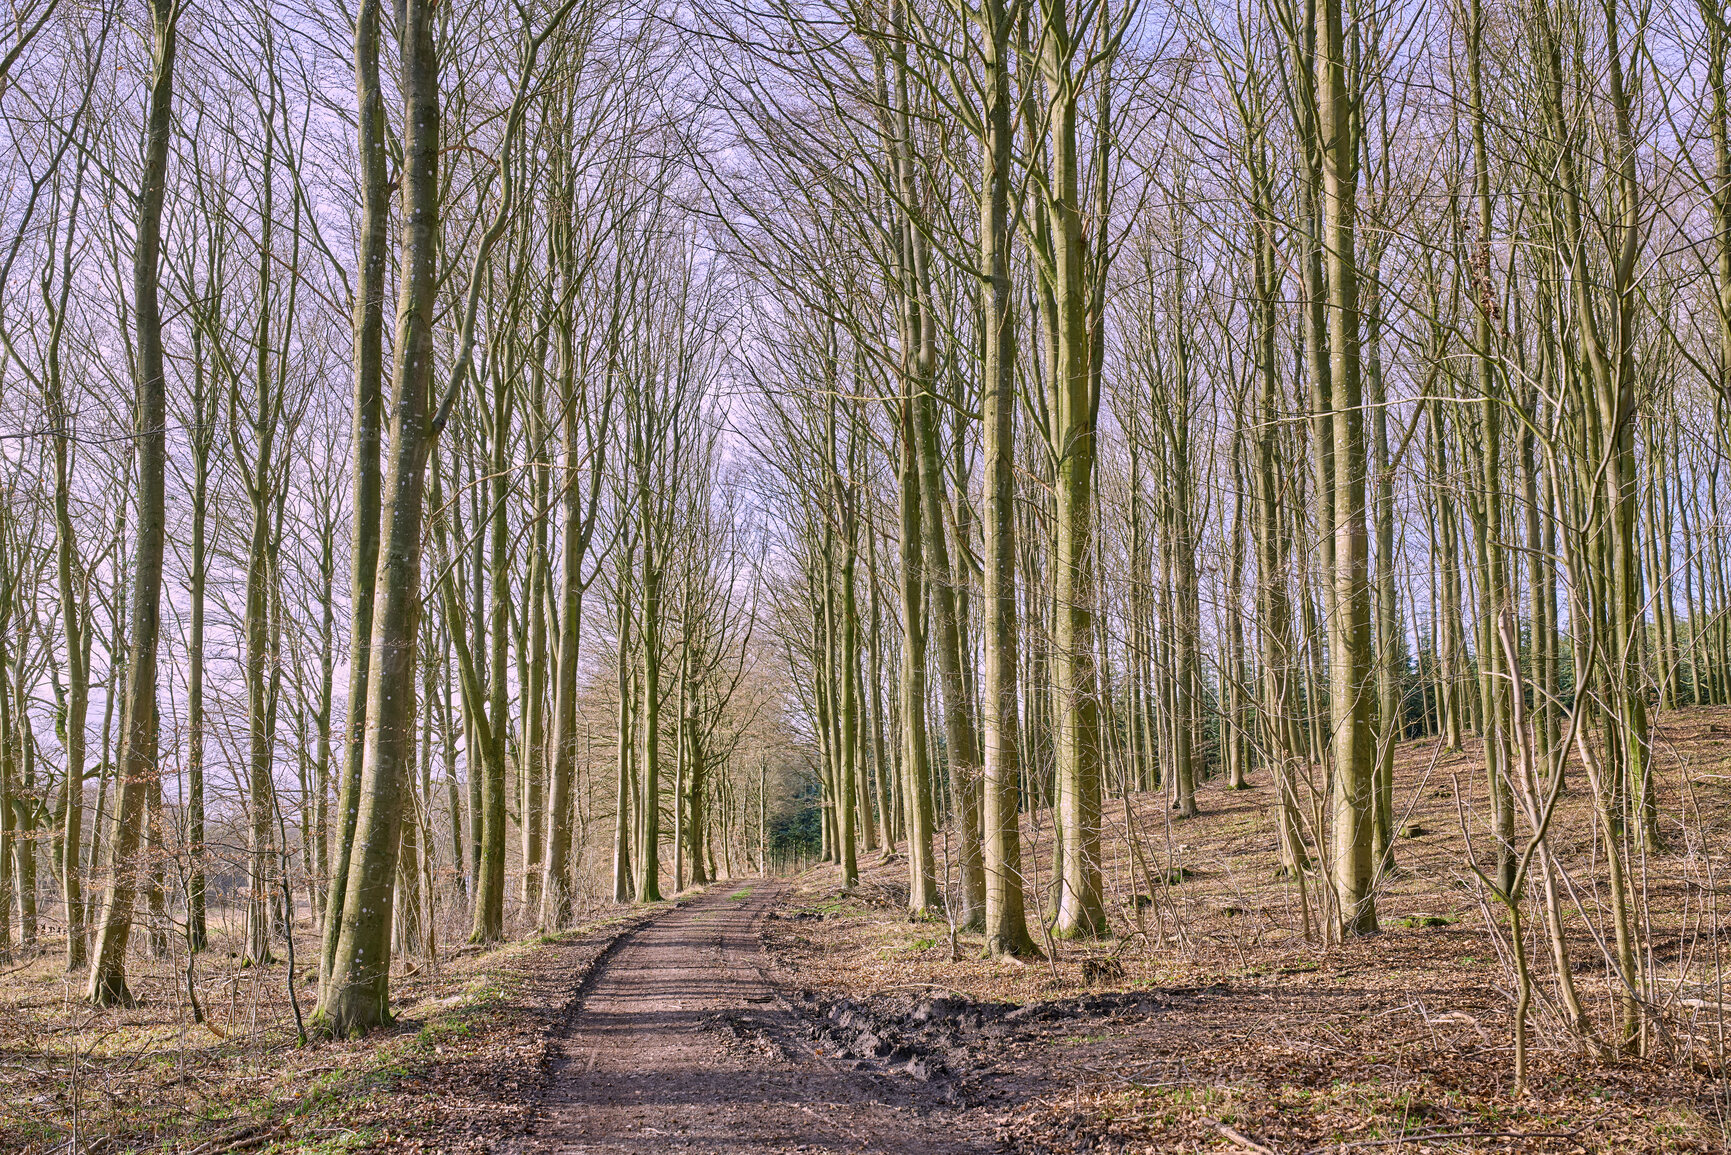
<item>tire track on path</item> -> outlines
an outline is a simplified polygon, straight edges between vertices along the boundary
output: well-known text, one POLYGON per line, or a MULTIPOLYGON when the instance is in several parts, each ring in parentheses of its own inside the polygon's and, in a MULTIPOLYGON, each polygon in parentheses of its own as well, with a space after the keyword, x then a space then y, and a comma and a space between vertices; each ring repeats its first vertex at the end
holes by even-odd
POLYGON ((819 1055, 805 1039, 805 1023, 768 978, 758 926, 783 895, 779 884, 757 883, 740 899, 717 889, 665 913, 621 939, 590 975, 556 1060, 546 1098, 530 1132, 510 1148, 522 1155, 632 1155, 673 1152, 683 1155, 756 1155, 767 1152, 881 1152, 887 1155, 957 1155, 995 1150, 995 1144, 961 1133, 960 1122, 932 1093, 906 1079, 842 1068, 819 1055))

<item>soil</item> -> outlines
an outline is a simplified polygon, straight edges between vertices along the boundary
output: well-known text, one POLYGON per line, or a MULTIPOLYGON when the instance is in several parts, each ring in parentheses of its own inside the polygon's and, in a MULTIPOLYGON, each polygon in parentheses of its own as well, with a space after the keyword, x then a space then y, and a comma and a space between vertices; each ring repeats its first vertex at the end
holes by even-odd
POLYGON ((816 1004, 788 998, 767 972, 760 930, 785 893, 785 886, 762 884, 729 895, 718 889, 668 911, 623 938, 588 979, 567 1032, 557 1045, 546 1101, 529 1134, 506 1148, 524 1155, 559 1152, 605 1155, 669 1152, 733 1155, 751 1152, 820 1152, 952 1153, 994 1151, 997 1144, 962 1098, 943 1061, 917 1044, 890 1042, 872 1033, 864 1016, 815 1014, 816 1004))

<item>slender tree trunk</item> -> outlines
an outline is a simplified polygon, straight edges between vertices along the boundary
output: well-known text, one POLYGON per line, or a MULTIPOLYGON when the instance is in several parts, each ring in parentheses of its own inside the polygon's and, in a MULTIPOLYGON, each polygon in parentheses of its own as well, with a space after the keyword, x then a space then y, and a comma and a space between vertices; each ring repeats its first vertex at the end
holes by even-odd
POLYGON ((1015 470, 1016 352, 1011 273, 1009 212, 1013 151, 1010 42, 1019 14, 1020 0, 985 0, 979 10, 985 73, 980 205, 981 221, 979 267, 986 280, 981 289, 984 490, 986 680, 983 697, 984 743, 983 837, 985 884, 984 929, 988 954, 1026 956, 1036 953, 1027 925, 1019 825, 1021 765, 1019 741, 1015 470))
POLYGON ((162 217, 170 142, 178 5, 172 0, 151 0, 152 62, 138 221, 133 258, 136 388, 134 423, 137 438, 136 545, 131 596, 131 632, 123 711, 119 793, 108 859, 111 880, 102 908, 87 993, 96 1005, 125 1005, 133 1002, 124 971, 136 890, 136 859, 150 787, 158 775, 156 714, 157 664, 165 527, 166 405, 159 281, 162 217))
POLYGON ((618 647, 617 663, 618 691, 616 802, 613 848, 613 898, 616 903, 631 902, 635 894, 635 885, 631 867, 631 831, 633 764, 635 745, 635 713, 634 709, 635 669, 631 639, 630 589, 628 579, 635 551, 627 544, 617 581, 618 647))
POLYGON ((844 513, 842 560, 839 576, 840 585, 838 665, 838 690, 841 701, 838 721, 837 804, 842 851, 843 887, 850 888, 858 884, 855 813, 858 743, 858 700, 853 683, 853 673, 858 659, 857 612, 855 601, 855 555, 852 543, 851 514, 844 513))
POLYGON ((1317 11, 1317 119, 1322 148, 1330 358, 1332 469, 1329 484, 1333 507, 1332 612, 1329 618, 1329 702, 1334 756, 1333 841, 1337 910, 1342 935, 1376 932, 1372 848, 1376 737, 1374 730, 1373 653, 1366 502, 1367 466, 1360 367, 1359 296, 1355 243, 1358 139, 1348 82, 1342 0, 1319 0, 1317 11))
POLYGON ((1476 500, 1481 619, 1479 657, 1483 730, 1498 848, 1498 885, 1508 895, 1515 882, 1514 797, 1511 782, 1509 693, 1514 672, 1504 668, 1501 649, 1495 642, 1495 623, 1512 602, 1502 544, 1501 445, 1501 402, 1492 346, 1497 305, 1490 277, 1492 213, 1488 152, 1486 144, 1481 73, 1483 15, 1480 0, 1474 0, 1469 8, 1468 53, 1469 99, 1472 122, 1475 208, 1477 233, 1472 249, 1475 314, 1475 375, 1480 404, 1479 436, 1480 476, 1476 500))
POLYGON ((1395 817, 1393 790, 1395 745, 1402 737, 1401 684, 1405 666, 1405 645, 1395 577, 1395 519, 1394 476, 1388 436, 1388 406, 1380 356, 1382 309, 1377 269, 1372 266, 1370 299, 1366 314, 1366 344, 1372 426, 1371 467, 1375 477, 1374 515, 1376 540, 1375 581, 1376 748, 1374 778, 1373 860, 1377 871, 1386 873, 1395 869, 1395 817))
POLYGON ((659 550, 650 545, 649 536, 655 531, 648 508, 649 495, 640 495, 644 507, 643 634, 642 638, 643 706, 642 728, 643 740, 642 790, 639 805, 640 836, 637 897, 640 902, 661 901, 659 873, 660 811, 659 761, 660 753, 660 685, 663 612, 662 571, 659 550))
POLYGON ((509 393, 513 386, 495 370, 492 379, 487 526, 490 563, 487 585, 488 615, 487 701, 483 704, 476 693, 474 708, 485 713, 487 725, 482 737, 481 835, 470 942, 487 945, 503 939, 507 825, 507 730, 511 547, 507 508, 508 486, 509 393))
POLYGON ((1053 931, 1063 937, 1093 937, 1105 932, 1100 846, 1101 796, 1102 790, 1098 688, 1095 668, 1093 538, 1096 397, 1088 328, 1090 299, 1081 201, 1077 119, 1081 90, 1072 55, 1075 50, 1066 0, 1048 0, 1039 63, 1047 86, 1050 163, 1046 211, 1049 222, 1055 356, 1049 388, 1050 447, 1055 456, 1055 551, 1053 557, 1056 608, 1052 668, 1057 708, 1057 806, 1063 857, 1053 931))
MULTIPOLYGON (((270 864, 276 789, 272 775, 272 732, 267 723, 266 683, 272 666, 268 606, 272 453, 275 422, 270 351, 273 185, 275 133, 273 103, 267 112, 261 176, 264 191, 260 208, 258 319, 255 331, 256 377, 256 409, 251 419, 256 440, 251 470, 242 468, 252 516, 247 557, 245 592, 245 672, 248 701, 248 871, 244 962, 262 966, 272 962, 270 909, 273 901, 270 864)), ((230 410, 238 413, 238 382, 232 388, 230 410)), ((238 450, 239 440, 231 436, 231 444, 238 450)))
POLYGON ((903 736, 903 767, 904 809, 907 824, 910 888, 909 909, 917 917, 929 917, 942 908, 933 861, 933 819, 926 719, 926 648, 919 497, 912 436, 912 398, 903 398, 899 471, 900 501, 900 595, 903 633, 900 687, 901 728, 903 736))
POLYGON ((575 356, 568 324, 560 329, 561 432, 563 444, 562 520, 560 546, 558 652, 555 673, 552 727, 552 768, 550 790, 550 816, 541 924, 544 930, 561 930, 571 922, 574 882, 569 853, 573 832, 572 817, 576 751, 578 669, 583 597, 581 569, 591 522, 585 523, 577 477, 585 455, 580 440, 576 401, 575 356))
POLYGON ((357 133, 361 181, 361 213, 357 253, 357 277, 351 315, 354 370, 354 407, 351 439, 353 520, 350 553, 350 653, 335 856, 329 879, 320 962, 320 1001, 325 1002, 343 921, 350 862, 360 805, 360 786, 369 686, 373 608, 381 534, 380 446, 383 412, 383 320, 389 238, 390 192, 387 169, 387 128, 379 68, 380 0, 358 0, 354 48, 358 114, 357 133))
POLYGON ((54 318, 48 369, 50 426, 57 431, 53 444, 56 579, 67 660, 64 730, 64 802, 60 836, 60 870, 64 900, 63 907, 67 938, 67 971, 81 972, 88 962, 81 854, 89 692, 90 684, 87 610, 78 597, 76 575, 78 550, 71 513, 70 468, 71 414, 65 403, 58 346, 64 320, 66 299, 64 293, 54 318))
POLYGON ((1309 863, 1299 825, 1296 767, 1298 741, 1294 729, 1291 687, 1298 660, 1297 644, 1292 632, 1288 543, 1281 500, 1279 439, 1282 389, 1276 346, 1279 283, 1272 198, 1267 177, 1266 156, 1257 148, 1254 183, 1256 220, 1254 258, 1256 285, 1255 334, 1257 366, 1253 484, 1255 511, 1253 520, 1258 580, 1257 599, 1260 648, 1262 741, 1273 761, 1282 867, 1300 886, 1309 863))
POLYGON ((329 1030, 340 1036, 356 1035, 389 1021, 390 940, 405 768, 412 762, 416 637, 421 597, 419 588, 424 470, 428 454, 427 406, 434 359, 432 332, 438 267, 440 103, 433 26, 437 14, 430 0, 405 0, 401 22, 404 107, 402 191, 404 216, 387 475, 383 483, 382 536, 374 598, 365 731, 354 834, 334 961, 318 1014, 329 1030))
MULTIPOLYGON (((546 692, 548 656, 546 606, 548 558, 547 525, 550 508, 549 464, 541 461, 536 466, 534 493, 530 514, 534 522, 530 537, 530 576, 526 595, 527 629, 527 676, 522 685, 523 740, 521 757, 524 779, 521 825, 523 858, 522 901, 527 912, 540 911, 546 843, 546 692)), ((542 443, 538 416, 530 432, 531 443, 542 443)), ((534 391, 532 405, 538 409, 541 400, 539 386, 534 391)))
MULTIPOLYGON (((7 631, 10 627, 15 597, 17 577, 14 573, 2 572, 0 579, 0 958, 10 961, 12 948, 12 916, 16 883, 13 847, 16 837, 13 797, 16 787, 15 742, 10 681, 3 675, 8 659, 7 631)), ((0 528, 4 528, 10 514, 0 508, 0 528)))
POLYGON ((330 842, 329 837, 329 804, 332 751, 332 718, 334 691, 335 579, 335 538, 338 524, 334 510, 328 504, 321 514, 319 566, 320 615, 319 632, 319 685, 314 724, 316 729, 311 808, 311 856, 307 864, 314 920, 322 935, 329 903, 330 842))

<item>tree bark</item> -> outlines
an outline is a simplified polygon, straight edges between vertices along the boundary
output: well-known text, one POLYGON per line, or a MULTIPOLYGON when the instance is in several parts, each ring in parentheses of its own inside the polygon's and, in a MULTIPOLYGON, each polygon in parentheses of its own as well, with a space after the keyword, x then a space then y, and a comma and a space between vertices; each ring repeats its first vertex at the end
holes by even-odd
POLYGON ((134 424, 137 438, 136 541, 131 598, 131 631, 124 698, 118 798, 108 860, 111 879, 103 904, 87 990, 88 999, 99 1005, 129 1005, 133 999, 125 977, 125 959, 132 923, 138 851, 150 789, 158 774, 156 688, 165 525, 166 403, 159 279, 163 211, 170 140, 179 5, 172 0, 151 0, 152 67, 144 143, 144 160, 133 258, 136 389, 134 424))
POLYGON ((433 26, 437 14, 432 0, 405 0, 401 23, 404 108, 402 189, 404 221, 400 253, 402 276, 397 312, 389 464, 384 482, 383 531, 375 585, 365 729, 354 836, 333 966, 318 1012, 328 1031, 350 1037, 389 1022, 390 943, 404 773, 412 758, 416 637, 418 623, 423 479, 427 456, 427 405, 434 361, 432 334, 438 267, 440 106, 433 26))
POLYGON ((985 564, 984 584, 986 679, 982 703, 984 724, 983 811, 984 929, 988 954, 1024 957, 1037 953, 1027 926, 1019 824, 1021 773, 1018 694, 1019 667, 1016 574, 1016 488, 1015 467, 1016 351, 1012 291, 1009 212, 1013 145, 1010 42, 1019 14, 1020 0, 984 0, 978 11, 986 76, 982 125, 979 270, 982 276, 980 319, 982 352, 985 564))
POLYGON ((353 516, 350 555, 350 653, 335 856, 329 880, 320 959, 320 998, 325 997, 340 935, 348 889, 349 865, 360 805, 360 778, 369 687, 373 606, 381 533, 380 443, 383 412, 383 322, 390 204, 387 165, 387 128, 379 70, 380 0, 359 0, 354 45, 358 112, 357 137, 361 171, 361 213, 351 328, 355 364, 351 449, 353 516))
POLYGON ((1332 468, 1328 482, 1334 508, 1328 686, 1333 752, 1333 849, 1338 928, 1344 936, 1376 933, 1372 857, 1376 737, 1374 730, 1373 650, 1366 509, 1367 467, 1361 380, 1359 290, 1355 248, 1358 136, 1348 83, 1342 0, 1320 0, 1317 9, 1317 118, 1322 150, 1324 216, 1327 259, 1332 468))

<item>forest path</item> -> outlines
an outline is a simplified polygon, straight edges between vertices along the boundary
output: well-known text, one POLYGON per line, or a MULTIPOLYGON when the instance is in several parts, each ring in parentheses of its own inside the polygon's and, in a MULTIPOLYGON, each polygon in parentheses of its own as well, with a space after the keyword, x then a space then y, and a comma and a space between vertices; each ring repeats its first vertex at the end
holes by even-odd
POLYGON ((512 1148, 523 1155, 563 1152, 600 1155, 677 1152, 704 1155, 788 1152, 958 1153, 992 1151, 996 1145, 946 1126, 942 1104, 925 1088, 904 1077, 851 1070, 825 1059, 806 1039, 805 1023, 769 978, 758 926, 783 895, 781 885, 760 883, 729 895, 722 886, 675 908, 630 934, 593 972, 552 1071, 547 1097, 531 1132, 512 1148))

